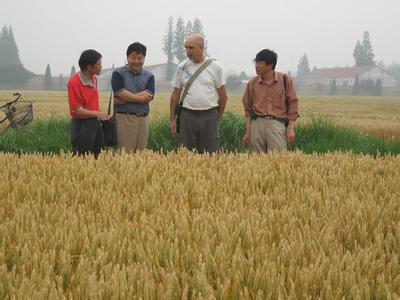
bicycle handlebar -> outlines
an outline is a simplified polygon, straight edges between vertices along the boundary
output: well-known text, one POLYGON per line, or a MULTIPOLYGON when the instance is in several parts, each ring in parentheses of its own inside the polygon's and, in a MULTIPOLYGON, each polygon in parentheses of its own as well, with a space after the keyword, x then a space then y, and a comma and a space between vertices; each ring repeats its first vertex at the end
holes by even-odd
POLYGON ((13 100, 6 102, 5 104, 0 106, 0 108, 3 108, 12 104, 16 102, 20 99, 22 95, 18 92, 14 93, 13 92, 13 96, 16 96, 17 97, 13 100))

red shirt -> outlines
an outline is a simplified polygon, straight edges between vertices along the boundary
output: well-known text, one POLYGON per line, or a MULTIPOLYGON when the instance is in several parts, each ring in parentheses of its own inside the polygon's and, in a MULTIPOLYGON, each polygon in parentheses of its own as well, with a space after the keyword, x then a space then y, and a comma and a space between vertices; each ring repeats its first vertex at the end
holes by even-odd
POLYGON ((80 76, 80 72, 71 77, 68 83, 68 93, 70 113, 71 117, 75 119, 84 118, 88 118, 86 117, 78 116, 73 112, 79 108, 84 108, 93 111, 99 111, 99 97, 97 87, 97 79, 94 75, 93 80, 93 84, 86 82, 84 78, 80 76))

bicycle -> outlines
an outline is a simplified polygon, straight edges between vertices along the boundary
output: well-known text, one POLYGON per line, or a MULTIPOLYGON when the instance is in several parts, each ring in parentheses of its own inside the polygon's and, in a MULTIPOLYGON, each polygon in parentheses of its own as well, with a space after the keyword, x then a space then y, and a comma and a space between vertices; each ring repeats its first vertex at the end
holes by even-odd
POLYGON ((4 118, 0 120, 0 124, 8 121, 8 125, 0 132, 0 135, 10 128, 19 129, 23 127, 33 121, 33 106, 32 101, 28 101, 22 100, 22 95, 19 93, 14 93, 13 96, 17 97, 12 100, 7 102, 3 105, 0 106, 0 110, 5 114, 4 118))

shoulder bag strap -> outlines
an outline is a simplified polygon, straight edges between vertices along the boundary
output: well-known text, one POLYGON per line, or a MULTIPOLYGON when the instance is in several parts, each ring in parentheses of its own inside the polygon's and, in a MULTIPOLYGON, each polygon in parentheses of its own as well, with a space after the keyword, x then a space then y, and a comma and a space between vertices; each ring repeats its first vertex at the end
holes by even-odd
POLYGON ((195 80, 205 68, 211 64, 214 60, 213 58, 209 58, 201 65, 191 77, 188 81, 186 85, 180 101, 180 105, 182 105, 185 98, 188 92, 188 91, 192 84, 195 80))
POLYGON ((289 108, 288 103, 289 105, 288 100, 289 100, 288 98, 287 91, 288 77, 285 73, 283 76, 284 76, 284 89, 285 95, 286 107, 287 111, 289 108))
MULTIPOLYGON (((286 106, 288 111, 289 109, 289 97, 287 93, 288 88, 287 87, 288 81, 289 79, 287 75, 285 73, 284 75, 284 88, 285 92, 286 106)), ((299 113, 298 115, 297 113, 297 117, 300 117, 299 113)))
POLYGON ((108 110, 107 114, 110 115, 111 109, 111 104, 113 96, 113 92, 111 89, 110 94, 108 108, 108 110))

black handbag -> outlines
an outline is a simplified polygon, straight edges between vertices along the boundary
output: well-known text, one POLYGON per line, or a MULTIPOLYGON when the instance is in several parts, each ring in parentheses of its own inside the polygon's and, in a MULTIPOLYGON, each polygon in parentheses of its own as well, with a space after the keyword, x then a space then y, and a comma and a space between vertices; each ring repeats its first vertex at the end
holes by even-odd
POLYGON ((183 108, 183 104, 182 102, 178 102, 175 108, 175 114, 176 126, 176 130, 178 134, 180 131, 180 124, 182 108, 183 108))
MULTIPOLYGON (((102 126, 105 146, 110 147, 116 146, 117 142, 116 125, 115 115, 115 111, 114 110, 112 117, 108 120, 102 121, 102 126)), ((111 103, 113 95, 112 91, 111 90, 108 108, 108 114, 110 114, 111 110, 111 103)))

